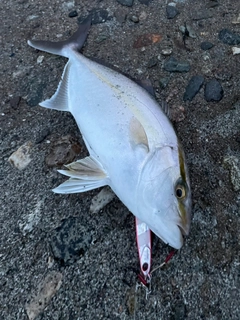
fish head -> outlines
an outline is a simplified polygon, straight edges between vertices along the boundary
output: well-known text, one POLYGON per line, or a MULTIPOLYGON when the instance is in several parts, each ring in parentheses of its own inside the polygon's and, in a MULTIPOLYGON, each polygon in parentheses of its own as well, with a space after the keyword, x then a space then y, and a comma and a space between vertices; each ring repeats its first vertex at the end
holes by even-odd
POLYGON ((149 154, 143 165, 137 187, 137 216, 148 225, 151 230, 160 238, 165 242, 176 249, 180 249, 183 243, 183 235, 188 235, 190 228, 191 206, 191 194, 189 178, 183 151, 180 145, 178 147, 164 146, 156 149, 149 154))

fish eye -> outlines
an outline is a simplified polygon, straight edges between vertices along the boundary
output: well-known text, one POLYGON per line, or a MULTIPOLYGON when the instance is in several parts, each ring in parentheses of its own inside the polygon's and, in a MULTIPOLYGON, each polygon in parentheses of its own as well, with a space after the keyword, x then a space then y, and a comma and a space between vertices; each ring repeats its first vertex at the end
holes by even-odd
POLYGON ((186 194, 184 186, 180 185, 177 185, 176 188, 176 195, 178 199, 180 199, 184 198, 186 194))

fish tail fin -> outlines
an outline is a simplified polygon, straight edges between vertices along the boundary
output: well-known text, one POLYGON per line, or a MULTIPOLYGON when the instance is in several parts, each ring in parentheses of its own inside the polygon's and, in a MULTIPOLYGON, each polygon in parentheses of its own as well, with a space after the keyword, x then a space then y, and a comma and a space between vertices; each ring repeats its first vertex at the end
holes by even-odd
POLYGON ((27 41, 28 45, 29 45, 36 49, 50 53, 62 56, 69 58, 69 50, 80 51, 87 37, 89 29, 91 25, 91 22, 92 18, 90 14, 79 26, 78 30, 68 39, 63 41, 55 42, 49 41, 33 40, 29 40, 27 41))

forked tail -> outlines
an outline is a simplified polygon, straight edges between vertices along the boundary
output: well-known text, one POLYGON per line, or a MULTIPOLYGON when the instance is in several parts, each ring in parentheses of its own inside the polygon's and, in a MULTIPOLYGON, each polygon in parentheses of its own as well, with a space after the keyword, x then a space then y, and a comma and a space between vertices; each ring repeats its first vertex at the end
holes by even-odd
POLYGON ((79 26, 78 30, 68 39, 63 41, 55 42, 50 41, 32 40, 28 40, 27 43, 34 48, 39 50, 58 55, 63 56, 69 58, 69 50, 80 51, 87 37, 89 29, 91 25, 91 20, 92 18, 90 14, 79 26))

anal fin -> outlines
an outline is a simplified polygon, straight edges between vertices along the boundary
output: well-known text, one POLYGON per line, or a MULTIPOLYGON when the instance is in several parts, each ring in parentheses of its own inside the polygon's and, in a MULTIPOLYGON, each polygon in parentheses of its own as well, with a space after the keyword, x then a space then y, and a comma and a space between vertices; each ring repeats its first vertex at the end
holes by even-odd
POLYGON ((88 191, 97 188, 101 187, 108 184, 108 177, 101 164, 96 160, 91 157, 87 157, 67 165, 66 166, 68 170, 57 170, 62 174, 71 178, 66 181, 59 186, 52 190, 56 193, 78 193, 88 191))

